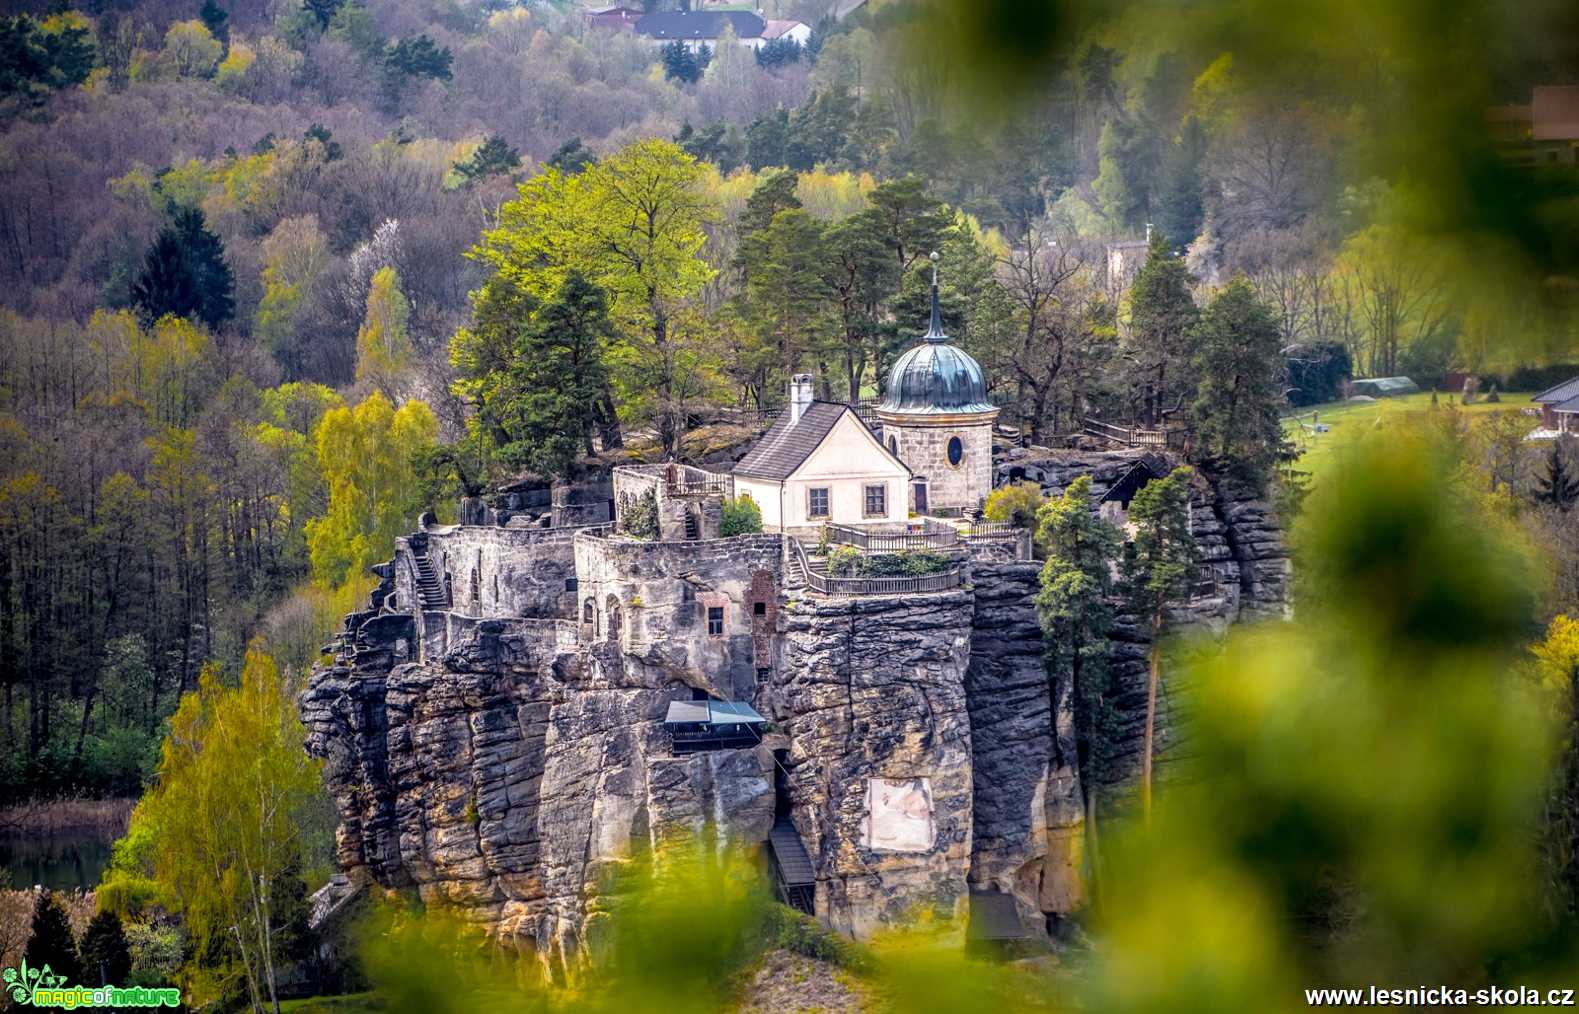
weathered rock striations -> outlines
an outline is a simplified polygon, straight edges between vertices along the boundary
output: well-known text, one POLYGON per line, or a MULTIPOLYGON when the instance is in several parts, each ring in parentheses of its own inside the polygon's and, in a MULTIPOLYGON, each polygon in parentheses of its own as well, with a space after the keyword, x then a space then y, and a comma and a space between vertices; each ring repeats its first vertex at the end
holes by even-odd
MULTIPOLYGON (((368 610, 350 616, 331 663, 316 670, 300 703, 312 753, 325 759, 325 777, 339 810, 338 858, 348 884, 408 889, 447 905, 565 973, 605 915, 610 875, 633 855, 670 837, 715 832, 748 846, 764 842, 776 819, 792 820, 813 867, 816 913, 836 929, 859 936, 923 910, 963 917, 973 891, 1009 894, 1027 931, 1047 929, 1083 904, 1084 801, 1073 745, 1073 688, 1047 677, 1035 604, 1039 563, 1014 560, 1011 544, 967 548, 968 582, 958 590, 908 595, 820 596, 786 581, 784 548, 776 535, 642 543, 598 526, 569 529, 430 525, 401 541, 368 610), (672 700, 746 700, 775 724, 758 747, 678 754, 662 721, 672 700)), ((1285 614, 1289 563, 1273 512, 1240 484, 1206 473, 1193 501, 1192 523, 1203 552, 1203 586, 1172 617, 1177 625, 1217 633, 1235 621, 1285 614)), ((1117 798, 1138 769, 1150 638, 1144 625, 1120 614, 1112 634, 1120 755, 1097 792, 1104 805, 1117 798)), ((1099 500, 1141 458, 1137 452, 1024 455, 998 465, 998 480, 1033 480, 1053 494, 1078 475, 1091 474, 1099 500)), ((1189 750, 1167 705, 1188 690, 1171 671, 1162 688, 1157 750, 1163 761, 1189 750)))
POLYGON ((805 596, 790 599, 785 610, 785 666, 771 689, 771 712, 781 720, 791 743, 786 760, 795 822, 819 872, 818 913, 836 929, 859 936, 927 907, 947 917, 963 914, 971 838, 971 729, 965 690, 972 608, 971 595, 960 591, 903 596, 828 598, 805 596))

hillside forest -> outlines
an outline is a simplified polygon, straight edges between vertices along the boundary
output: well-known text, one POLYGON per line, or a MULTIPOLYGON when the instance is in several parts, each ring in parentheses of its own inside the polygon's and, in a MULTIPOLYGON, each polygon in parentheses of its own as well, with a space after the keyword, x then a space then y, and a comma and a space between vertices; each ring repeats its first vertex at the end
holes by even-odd
MULTIPOLYGON (((1407 375, 1429 390, 1457 372, 1504 391, 1533 391, 1573 375, 1571 319, 1533 300, 1512 311, 1464 300, 1464 261, 1419 240, 1417 179, 1375 153, 1394 123, 1372 97, 1416 82, 1407 61, 1375 63, 1369 83, 1269 91, 1265 54, 1210 35, 1163 36, 1118 19, 1081 26, 994 110, 972 98, 992 40, 947 44, 923 4, 775 0, 771 12, 815 26, 806 46, 720 46, 709 60, 591 25, 573 4, 443 0, 90 0, 16 5, 0 22, 0 688, 0 787, 9 797, 140 794, 185 693, 236 684, 249 666, 291 692, 420 511, 452 519, 456 501, 526 476, 570 479, 620 460, 699 460, 780 405, 789 375, 810 372, 825 400, 879 398, 889 363, 925 328, 935 263, 945 330, 983 363, 1004 422, 1032 445, 1064 446, 1092 419, 1193 432, 1199 453, 1297 511, 1306 478, 1285 452, 1282 414, 1340 398, 1344 377, 1407 375)), ((1568 440, 1536 455, 1522 441, 1533 420, 1512 412, 1475 427, 1449 413, 1457 474, 1548 560, 1530 630, 1579 606, 1579 541, 1569 513, 1579 455, 1568 440)), ((1526 102, 1531 85, 1564 81, 1561 60, 1499 64, 1476 98, 1526 102)))

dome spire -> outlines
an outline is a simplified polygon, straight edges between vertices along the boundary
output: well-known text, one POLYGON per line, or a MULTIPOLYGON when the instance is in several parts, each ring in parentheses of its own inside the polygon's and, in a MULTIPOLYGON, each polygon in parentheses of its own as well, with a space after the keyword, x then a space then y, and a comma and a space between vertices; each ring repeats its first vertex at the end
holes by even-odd
POLYGON ((938 278, 938 263, 940 258, 937 251, 933 251, 930 255, 932 266, 931 299, 931 313, 929 330, 925 337, 927 341, 937 343, 947 342, 947 337, 943 331, 940 308, 938 278))

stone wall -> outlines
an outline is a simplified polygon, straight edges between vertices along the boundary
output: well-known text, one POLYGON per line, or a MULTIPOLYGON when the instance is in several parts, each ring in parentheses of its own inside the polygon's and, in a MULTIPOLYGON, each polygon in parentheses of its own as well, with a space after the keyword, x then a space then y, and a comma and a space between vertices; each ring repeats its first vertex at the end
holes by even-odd
POLYGON ((777 535, 754 535, 683 542, 650 542, 607 533, 582 535, 575 543, 575 563, 579 578, 579 618, 588 642, 615 642, 629 657, 627 665, 652 668, 727 700, 751 700, 756 687, 758 670, 775 668, 775 659, 762 656, 756 634, 775 609, 781 579, 781 541, 777 535), (721 631, 709 629, 709 610, 720 610, 721 631))
MULTIPOLYGON (((427 552, 430 564, 441 581, 449 575, 453 610, 473 617, 574 617, 577 597, 572 581, 576 576, 573 545, 576 529, 475 526, 468 525, 429 529, 427 552)), ((406 591, 396 588, 402 602, 408 602, 406 591)))
POLYGON ((791 744, 785 758, 793 819, 817 870, 817 912, 835 929, 860 937, 928 908, 946 917, 965 914, 972 828, 971 722, 966 706, 965 679, 972 615, 971 594, 960 592, 844 599, 791 596, 785 607, 785 666, 759 704, 786 730, 791 744))
POLYGON ((937 424, 923 417, 912 423, 883 422, 882 431, 885 446, 890 446, 890 437, 897 446, 896 454, 912 471, 917 479, 924 477, 927 481, 928 509, 974 509, 993 489, 993 467, 991 443, 992 416, 974 421, 951 424, 937 424), (948 442, 955 437, 961 438, 963 457, 959 465, 950 464, 947 455, 948 442))

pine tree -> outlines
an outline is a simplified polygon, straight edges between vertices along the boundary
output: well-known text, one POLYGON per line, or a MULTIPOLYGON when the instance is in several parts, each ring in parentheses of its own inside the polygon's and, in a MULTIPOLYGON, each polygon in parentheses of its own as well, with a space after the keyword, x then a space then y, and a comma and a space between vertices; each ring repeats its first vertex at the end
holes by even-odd
POLYGON ((703 68, 696 55, 683 41, 677 40, 663 46, 661 50, 661 59, 666 79, 679 81, 689 84, 693 84, 700 79, 703 68))
POLYGON ((1282 393, 1284 374, 1280 332, 1272 311, 1259 300, 1249 282, 1241 276, 1217 293, 1199 320, 1193 366, 1200 381, 1193 414, 1198 446, 1208 455, 1227 459, 1236 471, 1252 481, 1264 482, 1275 464, 1282 438, 1279 408, 1285 400, 1282 393))
POLYGON ((132 286, 132 299, 146 326, 167 315, 200 321, 213 331, 234 315, 233 275, 225 259, 223 245, 218 236, 208 230, 201 210, 183 208, 176 211, 173 222, 160 231, 146 257, 143 270, 132 286))
POLYGON ((1570 473, 1564 457, 1560 439, 1553 442, 1547 464, 1547 475, 1539 479, 1534 496, 1537 502, 1550 504, 1566 514, 1579 500, 1579 477, 1570 473))
POLYGON ((1193 385, 1187 370, 1199 312, 1189 290, 1193 280, 1182 259, 1171 252, 1166 238, 1160 231, 1153 234, 1146 261, 1138 273, 1130 290, 1131 315, 1130 356, 1135 365, 1131 383, 1131 402, 1138 408, 1138 420, 1147 425, 1160 425, 1184 404, 1193 385))
POLYGON ((489 135, 468 159, 454 164, 454 171, 469 182, 474 182, 496 175, 506 175, 520 167, 521 161, 518 151, 500 135, 489 135))
POLYGON ((1181 466, 1164 479, 1154 480, 1142 487, 1131 502, 1129 516, 1136 529, 1132 552, 1125 560, 1125 584, 1131 610, 1149 623, 1151 637, 1146 715, 1143 735, 1141 788, 1143 813, 1150 820, 1155 721, 1166 607, 1188 595, 1198 570, 1199 549, 1190 530, 1190 499, 1194 470, 1181 466))
POLYGON ((131 970, 131 957, 120 919, 114 912, 105 910, 95 915, 84 932, 81 942, 81 962, 85 984, 97 986, 112 985, 124 985, 131 970))
POLYGON ((38 895, 33 912, 30 935, 24 951, 24 959, 30 968, 49 967, 54 975, 63 976, 68 984, 78 984, 82 977, 77 948, 66 912, 51 891, 43 890, 38 895))
POLYGON ((227 11, 213 0, 205 0, 199 14, 200 19, 212 36, 220 41, 228 48, 230 39, 228 22, 229 16, 227 11))
POLYGON ((578 454, 592 449, 591 437, 607 375, 603 360, 604 351, 613 336, 605 293, 578 273, 571 274, 553 299, 538 312, 531 326, 520 332, 502 398, 495 402, 491 413, 510 438, 500 449, 502 457, 510 464, 553 477, 567 476, 578 454))
MULTIPOLYGON (((1086 803, 1088 825, 1094 827, 1099 786, 1111 768, 1115 749, 1115 720, 1108 669, 1109 634, 1112 618, 1109 599, 1112 590, 1111 567, 1119 547, 1119 532, 1092 511, 1090 476, 1080 476, 1062 494, 1043 505, 1037 513, 1037 540, 1046 553, 1036 605, 1045 641, 1049 679, 1067 679, 1073 690, 1076 756, 1086 803)), ((1056 710, 1062 704, 1054 699, 1050 703, 1056 710)))

